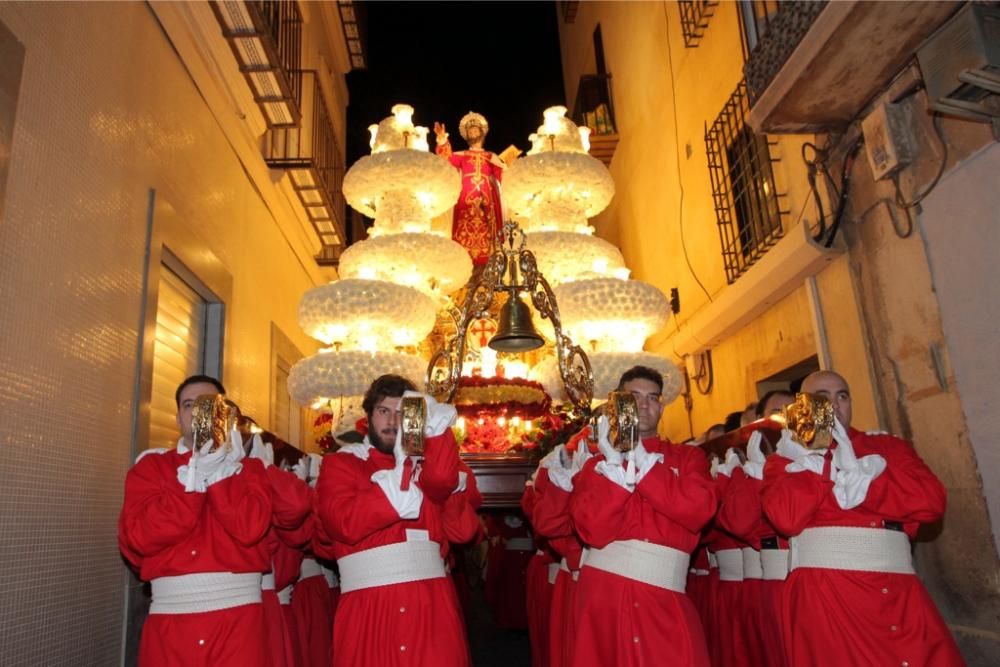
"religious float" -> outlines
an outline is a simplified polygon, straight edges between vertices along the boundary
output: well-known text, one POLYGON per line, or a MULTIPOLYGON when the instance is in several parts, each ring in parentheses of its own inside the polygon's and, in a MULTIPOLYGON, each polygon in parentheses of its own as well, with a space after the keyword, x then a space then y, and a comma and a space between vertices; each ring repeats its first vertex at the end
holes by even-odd
POLYGON ((455 235, 438 223, 483 184, 456 164, 430 151, 427 128, 414 125, 412 107, 399 103, 388 117, 371 127, 370 154, 351 166, 343 181, 347 204, 374 220, 367 239, 350 246, 341 257, 339 279, 306 292, 299 306, 299 324, 325 347, 292 367, 288 390, 296 401, 317 411, 314 439, 326 452, 365 436, 367 426, 361 406, 363 392, 382 373, 402 374, 440 400, 452 401, 460 415, 454 429, 463 458, 475 473, 487 508, 515 507, 539 458, 580 430, 594 405, 607 396, 624 370, 639 363, 663 373, 665 401, 673 400, 681 392, 681 374, 671 360, 643 351, 644 341, 667 321, 668 299, 654 286, 632 279, 618 248, 598 237, 588 220, 608 206, 615 190, 608 168, 589 154, 588 128, 578 128, 560 107, 548 108, 525 156, 517 158, 505 150, 503 213, 507 220, 490 220, 491 253, 473 269, 469 248, 457 242, 467 236, 467 227, 455 235))

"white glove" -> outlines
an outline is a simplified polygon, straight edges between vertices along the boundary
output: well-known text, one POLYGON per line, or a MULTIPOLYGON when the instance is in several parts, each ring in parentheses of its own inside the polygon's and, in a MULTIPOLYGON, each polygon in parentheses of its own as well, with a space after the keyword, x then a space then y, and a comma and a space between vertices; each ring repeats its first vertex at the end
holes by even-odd
POLYGON ((848 436, 842 425, 835 420, 833 435, 839 446, 833 451, 832 474, 834 481, 833 492, 838 503, 844 509, 851 509, 863 503, 872 482, 886 469, 887 463, 883 457, 877 454, 868 455, 858 459, 848 436))
POLYGON ((468 473, 459 469, 458 474, 458 483, 456 487, 452 493, 458 493, 467 491, 468 477, 468 473))
POLYGON ((563 467, 562 459, 562 455, 565 450, 565 445, 558 445, 541 459, 539 464, 539 468, 545 468, 550 470, 554 468, 559 468, 563 467))
POLYGON ((633 451, 632 456, 636 466, 635 481, 637 485, 655 465, 664 461, 664 455, 661 453, 651 453, 646 450, 641 441, 633 451))
POLYGON ((301 456, 298 460, 292 467, 292 471, 298 478, 304 482, 308 482, 310 471, 311 461, 309 456, 301 456))
POLYGON ((254 434, 252 441, 251 449, 249 454, 250 458, 255 458, 261 460, 266 468, 274 464, 274 454, 272 445, 263 441, 259 434, 254 434))
POLYGON ((454 424, 457 418, 457 410, 453 405, 446 403, 439 403, 432 396, 413 391, 405 391, 403 397, 418 396, 424 398, 426 405, 426 418, 424 432, 426 436, 431 437, 439 436, 454 424))
POLYGON ((729 448, 725 455, 725 459, 723 463, 717 464, 716 469, 717 474, 723 475, 726 477, 731 477, 733 470, 742 466, 739 456, 734 448, 729 448))
POLYGON ((597 473, 630 492, 634 491, 634 483, 630 485, 627 481, 626 476, 626 469, 620 464, 611 464, 607 460, 603 461, 599 461, 594 468, 597 473))
POLYGON ((373 473, 370 479, 381 488, 401 519, 418 519, 423 498, 422 492, 416 484, 416 470, 407 491, 401 490, 405 463, 407 458, 402 449, 402 432, 399 428, 393 450, 395 462, 394 468, 380 470, 373 473))
POLYGON ((599 417, 597 425, 598 443, 599 452, 605 456, 605 462, 612 466, 622 466, 624 459, 623 454, 614 447, 609 440, 610 426, 609 422, 606 416, 603 415, 599 417))
POLYGON ((808 449, 793 440, 791 432, 787 429, 783 429, 781 437, 777 445, 776 451, 780 455, 793 461, 786 465, 785 471, 795 473, 809 470, 819 475, 823 473, 825 449, 815 450, 808 449))
POLYGON ((761 446, 762 435, 760 431, 754 431, 749 438, 747 446, 747 461, 743 465, 744 472, 750 477, 763 481, 763 472, 766 459, 762 451, 761 446))
POLYGON ((214 451, 210 450, 214 443, 209 442, 194 450, 187 465, 178 467, 178 479, 188 493, 195 492, 204 493, 210 485, 229 477, 240 472, 242 468, 241 461, 244 455, 242 439, 238 431, 234 429, 231 434, 229 441, 214 451))
POLYGON ((580 441, 577 445, 577 449, 573 452, 570 464, 570 468, 574 474, 582 469, 587 461, 593 456, 590 452, 585 442, 580 441))

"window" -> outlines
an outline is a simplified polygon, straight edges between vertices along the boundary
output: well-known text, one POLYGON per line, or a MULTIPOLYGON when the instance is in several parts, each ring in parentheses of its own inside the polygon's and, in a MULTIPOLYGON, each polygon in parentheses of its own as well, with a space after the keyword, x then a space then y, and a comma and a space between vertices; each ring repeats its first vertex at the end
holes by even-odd
POLYGON ((715 211, 719 230, 727 282, 732 283, 767 251, 782 236, 781 215, 772 167, 771 146, 766 136, 755 134, 746 121, 750 110, 745 81, 741 81, 720 115, 706 132, 705 138, 715 211))
POLYGON ((272 365, 270 431, 293 446, 304 450, 304 436, 308 431, 307 425, 308 409, 301 407, 291 399, 288 389, 288 379, 291 368, 303 356, 298 349, 279 328, 272 323, 271 330, 271 357, 272 365))
POLYGON ((744 55, 745 60, 749 59, 749 55, 754 49, 768 30, 771 22, 779 9, 779 0, 740 0, 739 5, 742 32, 744 55))
POLYGON ((718 4, 718 0, 681 0, 678 4, 680 13, 681 25, 685 46, 689 48, 696 47, 703 36, 709 20, 714 13, 715 8, 718 4))
POLYGON ((206 374, 219 377, 221 356, 221 304, 214 303, 209 293, 200 285, 190 276, 180 277, 184 270, 174 259, 165 257, 165 263, 161 267, 157 298, 156 333, 153 351, 152 393, 150 406, 149 447, 173 448, 179 436, 176 420, 175 390, 186 377, 195 374, 206 374))

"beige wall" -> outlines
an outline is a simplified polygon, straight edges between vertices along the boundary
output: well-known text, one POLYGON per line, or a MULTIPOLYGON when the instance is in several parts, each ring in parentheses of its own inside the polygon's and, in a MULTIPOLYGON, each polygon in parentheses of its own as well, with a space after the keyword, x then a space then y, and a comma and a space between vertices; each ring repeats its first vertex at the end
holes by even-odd
POLYGON ((161 241, 207 280, 229 286, 223 380, 246 411, 268 421, 272 321, 307 355, 316 348, 298 327, 295 312, 300 295, 315 283, 316 269, 304 265, 251 182, 220 128, 237 117, 212 114, 146 3, 1 3, 0 19, 25 47, 6 198, 0 225, 0 434, 0 523, 0 665, 109 666, 120 663, 126 575, 114 540, 124 477, 132 459, 134 395, 141 347, 143 288, 149 190, 156 191, 153 258, 161 241))
MULTIPOLYGON (((616 184, 616 195, 608 209, 593 221, 599 235, 619 245, 634 277, 654 284, 666 293, 677 286, 681 300, 681 313, 647 343, 647 349, 682 361, 674 354, 673 335, 726 287, 704 137, 742 78, 743 63, 736 3, 720 3, 698 48, 685 48, 676 3, 648 2, 581 3, 574 24, 559 23, 568 100, 573 101, 580 75, 594 72, 593 29, 600 23, 608 71, 612 74, 613 96, 620 140, 610 169, 616 184)), ((804 286, 712 351, 716 382, 711 394, 704 396, 695 391, 691 417, 694 435, 758 398, 755 383, 818 352, 812 306, 804 286)), ((817 279, 820 302, 838 310, 824 322, 831 339, 831 367, 847 375, 855 391, 859 426, 879 426, 855 300, 845 260, 833 262, 817 279)), ((782 220, 786 233, 800 224, 815 225, 816 219, 800 154, 801 144, 813 137, 774 137, 774 171, 782 209, 791 212, 782 220)), ((686 439, 692 432, 681 400, 667 407, 661 429, 673 439, 686 439)))
MULTIPOLYGON (((942 124, 950 152, 949 169, 922 212, 913 211, 918 224, 909 238, 898 237, 888 213, 894 194, 889 181, 873 182, 863 151, 853 169, 852 189, 841 233, 842 254, 816 274, 813 294, 805 283, 711 349, 716 383, 707 396, 693 390, 690 420, 681 399, 666 408, 660 430, 674 439, 686 439, 756 398, 755 382, 812 355, 828 356, 828 364, 851 382, 856 427, 888 430, 913 440, 916 448, 949 490, 949 508, 943 523, 928 530, 916 551, 918 568, 971 664, 992 664, 1000 647, 1000 574, 994 537, 1000 500, 995 411, 996 345, 995 244, 996 151, 976 153, 991 141, 988 125, 947 119, 942 124)), ((703 137, 741 77, 742 59, 736 3, 720 3, 696 49, 684 47, 676 2, 581 3, 574 24, 559 23, 567 98, 572 106, 580 75, 594 72, 592 32, 600 23, 621 139, 611 166, 617 192, 611 206, 594 222, 601 236, 619 245, 635 277, 655 284, 663 291, 679 287, 682 312, 646 344, 649 350, 667 355, 710 300, 741 286, 726 287, 703 137)), ((818 218, 810 200, 800 149, 807 136, 777 137, 775 176, 783 201, 785 235, 797 225, 815 226, 818 218)), ((916 95, 906 72, 882 97, 902 100, 912 118, 920 157, 899 179, 906 194, 924 191, 941 162, 923 92, 916 95)), ((839 166, 845 148, 839 147, 832 163, 839 166)))

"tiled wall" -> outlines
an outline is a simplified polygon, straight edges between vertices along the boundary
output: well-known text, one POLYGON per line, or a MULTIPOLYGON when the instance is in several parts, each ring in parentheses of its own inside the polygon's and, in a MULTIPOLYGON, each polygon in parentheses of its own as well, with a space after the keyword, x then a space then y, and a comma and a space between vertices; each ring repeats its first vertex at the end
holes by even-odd
POLYGON ((0 219, 0 666, 111 666, 121 662, 126 573, 114 541, 124 479, 133 452, 133 398, 139 352, 147 209, 150 188, 175 211, 184 238, 172 240, 204 255, 232 278, 225 347, 224 381, 247 412, 268 419, 270 339, 272 321, 307 354, 315 349, 294 322, 298 297, 312 284, 253 187, 146 3, 0 3, 0 19, 25 48, 4 210, 0 219))

